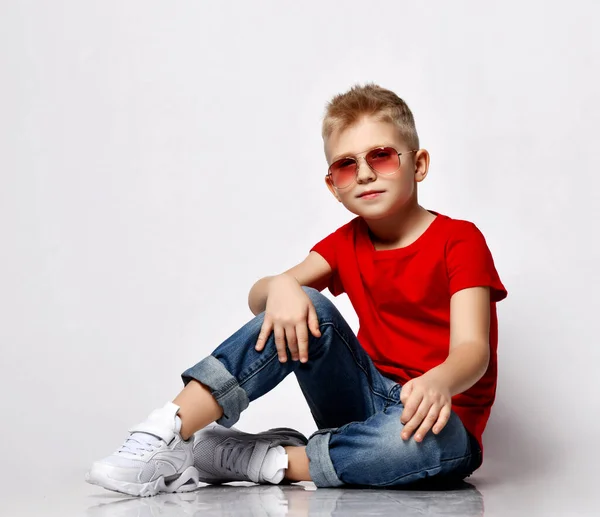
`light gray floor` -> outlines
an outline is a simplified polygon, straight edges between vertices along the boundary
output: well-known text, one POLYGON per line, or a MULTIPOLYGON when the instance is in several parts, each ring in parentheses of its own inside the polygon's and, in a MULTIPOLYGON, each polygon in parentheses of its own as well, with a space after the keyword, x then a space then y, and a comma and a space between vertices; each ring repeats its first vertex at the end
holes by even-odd
POLYGON ((104 490, 73 479, 59 487, 55 479, 37 486, 32 479, 32 485, 2 496, 0 515, 26 517, 36 515, 68 517, 74 516, 93 517, 222 516, 262 516, 266 517, 379 515, 467 517, 478 516, 519 516, 536 517, 563 516, 568 517, 600 515, 600 507, 596 482, 588 477, 581 480, 551 477, 526 480, 489 478, 473 475, 459 489, 438 491, 423 490, 316 489, 312 483, 278 486, 254 485, 242 483, 220 486, 204 486, 189 494, 162 495, 151 498, 132 498, 104 490))

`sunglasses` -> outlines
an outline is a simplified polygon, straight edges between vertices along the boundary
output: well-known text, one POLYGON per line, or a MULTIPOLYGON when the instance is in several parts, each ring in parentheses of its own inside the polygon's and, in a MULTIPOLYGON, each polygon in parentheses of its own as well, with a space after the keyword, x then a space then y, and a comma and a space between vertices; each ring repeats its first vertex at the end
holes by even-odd
MULTIPOLYGON (((391 175, 397 172, 401 166, 400 156, 418 151, 418 149, 405 152, 398 152, 392 147, 378 147, 368 151, 364 158, 367 164, 375 173, 383 175, 391 175)), ((343 189, 348 187, 355 182, 357 177, 359 168, 357 157, 345 157, 335 161, 329 166, 327 175, 335 188, 339 189, 343 189)))

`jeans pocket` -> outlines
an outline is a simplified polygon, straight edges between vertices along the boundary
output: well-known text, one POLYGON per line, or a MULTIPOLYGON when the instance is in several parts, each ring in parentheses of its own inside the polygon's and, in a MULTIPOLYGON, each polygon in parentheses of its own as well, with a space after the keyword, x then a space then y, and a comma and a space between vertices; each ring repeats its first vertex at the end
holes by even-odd
POLYGON ((391 406, 395 405, 400 404, 401 385, 395 382, 388 391, 384 410, 391 406))

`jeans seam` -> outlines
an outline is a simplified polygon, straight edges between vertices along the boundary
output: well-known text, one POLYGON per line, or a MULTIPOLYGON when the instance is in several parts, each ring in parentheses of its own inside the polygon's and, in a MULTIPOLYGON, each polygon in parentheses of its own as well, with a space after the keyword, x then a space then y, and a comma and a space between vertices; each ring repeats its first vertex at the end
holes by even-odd
MULTIPOLYGON (((357 359, 353 351, 346 338, 340 331, 334 321, 322 321, 319 326, 331 326, 332 328, 337 334, 344 343, 346 347, 349 351, 356 365, 362 370, 364 374, 367 379, 369 378, 368 374, 366 370, 363 366, 357 359)), ((396 401, 379 392, 372 387, 371 383, 368 383, 369 389, 373 394, 390 401, 396 401)))
MULTIPOLYGON (((320 323, 320 327, 326 326, 330 326, 343 342, 350 353, 355 363, 363 372, 367 380, 369 377, 367 372, 357 359, 345 336, 341 333, 335 323, 331 321, 324 321, 320 323)), ((238 382, 239 386, 241 387, 249 381, 276 358, 278 357, 277 351, 260 365, 260 367, 253 371, 245 378, 239 377, 238 382)), ((390 402, 398 402, 392 398, 379 392, 372 387, 371 383, 368 383, 369 389, 370 392, 390 402)))
POLYGON ((263 369, 271 363, 274 359, 278 357, 278 353, 274 353, 272 356, 267 358, 257 369, 253 371, 246 377, 242 379, 241 376, 238 381, 240 388, 249 381, 263 369))
MULTIPOLYGON (((379 484, 378 486, 393 484, 402 479, 415 474, 416 473, 428 470, 431 470, 431 468, 436 468, 437 466, 416 470, 414 471, 395 478, 390 481, 388 481, 384 484, 379 484)), ((440 466, 445 463, 452 461, 460 460, 464 460, 474 455, 471 453, 465 455, 453 458, 443 459, 445 460, 440 460, 440 466)))
POLYGON ((233 391, 238 387, 238 384, 234 376, 233 379, 228 380, 221 389, 221 390, 216 392, 213 394, 215 398, 221 398, 226 396, 233 391), (226 387, 225 391, 221 391, 225 387, 226 387))

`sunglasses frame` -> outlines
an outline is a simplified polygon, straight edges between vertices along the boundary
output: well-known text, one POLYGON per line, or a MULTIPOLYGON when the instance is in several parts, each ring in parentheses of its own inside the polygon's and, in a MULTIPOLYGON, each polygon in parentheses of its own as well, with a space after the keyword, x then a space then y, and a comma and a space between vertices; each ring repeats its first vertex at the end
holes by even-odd
MULTIPOLYGON (((421 149, 414 149, 409 151, 397 152, 395 148, 391 146, 378 146, 359 154, 366 154, 362 158, 370 169, 378 175, 389 176, 399 171, 402 167, 401 156, 413 153, 418 151, 421 149), (378 149, 391 149, 399 156, 399 165, 397 169, 389 173, 383 173, 379 172, 370 165, 366 159, 366 155, 378 149)), ((342 157, 334 161, 328 168, 328 172, 326 176, 330 181, 332 186, 337 190, 343 190, 355 184, 358 176, 360 166, 359 163, 358 156, 345 156, 347 157, 342 157), (346 186, 342 187, 337 187, 334 182, 331 172, 331 168, 333 165, 341 160, 346 160, 348 159, 353 160, 356 164, 356 172, 353 181, 346 186)))

